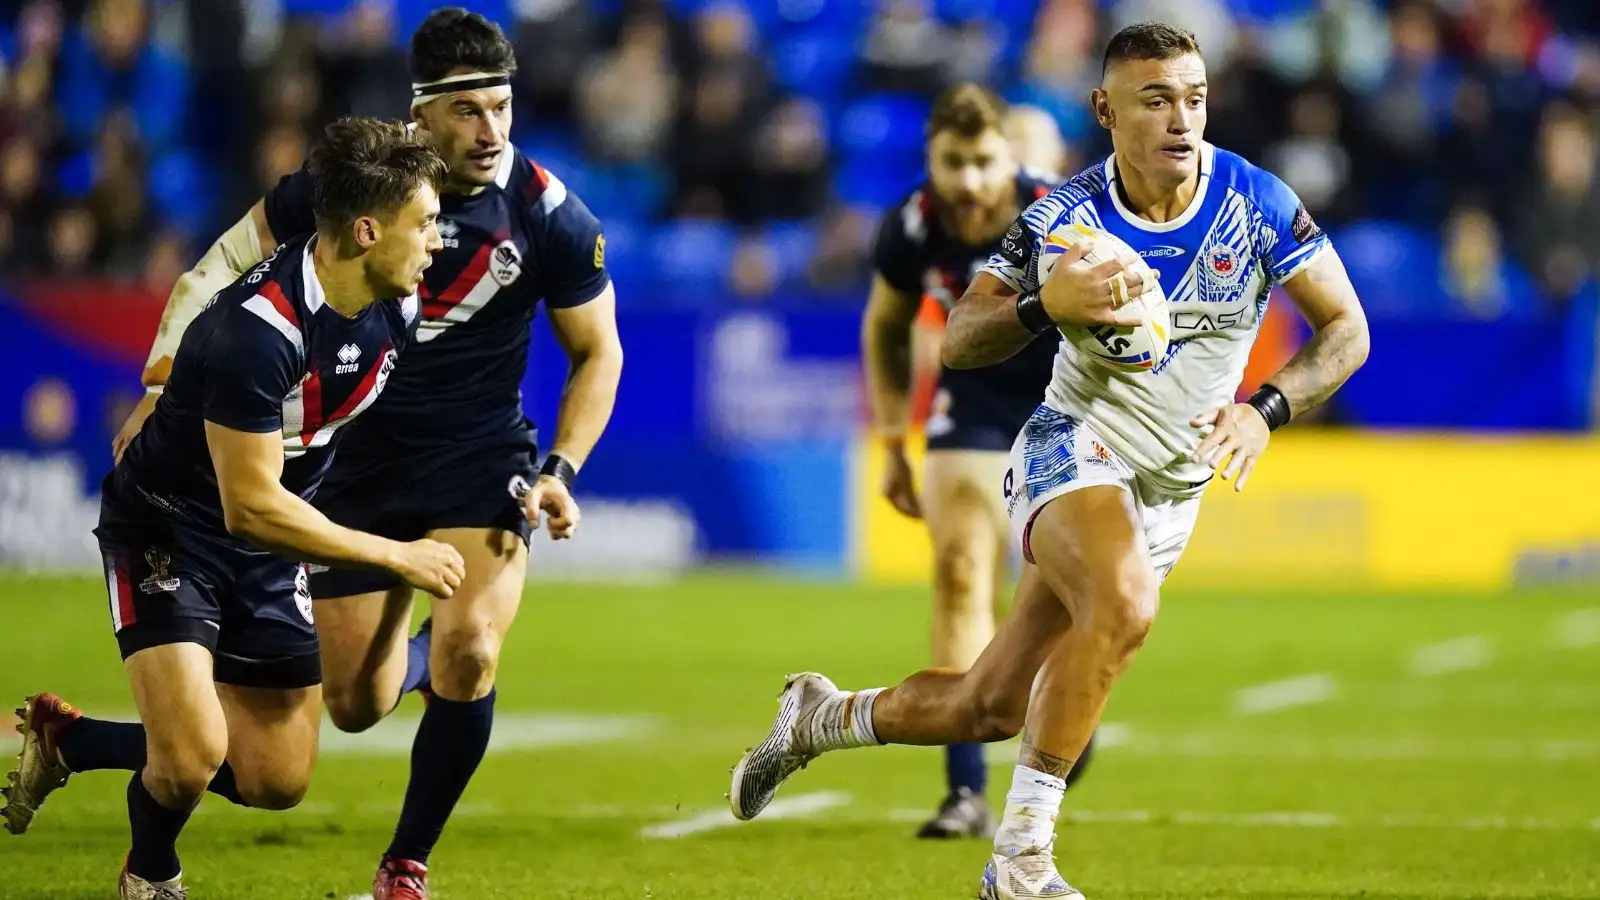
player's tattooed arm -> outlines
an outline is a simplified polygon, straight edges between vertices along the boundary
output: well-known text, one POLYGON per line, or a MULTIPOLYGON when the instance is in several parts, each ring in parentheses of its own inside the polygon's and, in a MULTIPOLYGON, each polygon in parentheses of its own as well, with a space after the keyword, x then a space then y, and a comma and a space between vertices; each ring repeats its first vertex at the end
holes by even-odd
POLYGON ((1048 753, 1036 747, 1031 735, 1025 731, 1022 737, 1022 744, 1019 756, 1019 764, 1027 767, 1059 778, 1066 779, 1077 760, 1048 753))
POLYGON ((1017 291, 989 272, 980 272, 951 311, 941 344, 941 357, 944 364, 953 369, 971 369, 997 364, 1015 355, 1033 340, 1034 335, 1024 327, 1017 313, 1017 291))
POLYGON ((1300 416, 1326 402, 1366 360, 1371 345, 1367 321, 1341 260, 1333 249, 1329 248, 1321 253, 1307 268, 1284 283, 1285 291, 1312 328, 1313 334, 1281 370, 1268 381, 1284 394, 1293 416, 1300 416))
POLYGON ((876 426, 886 436, 904 435, 909 415, 909 403, 913 377, 912 330, 920 298, 892 286, 881 276, 875 275, 861 327, 861 343, 876 426))

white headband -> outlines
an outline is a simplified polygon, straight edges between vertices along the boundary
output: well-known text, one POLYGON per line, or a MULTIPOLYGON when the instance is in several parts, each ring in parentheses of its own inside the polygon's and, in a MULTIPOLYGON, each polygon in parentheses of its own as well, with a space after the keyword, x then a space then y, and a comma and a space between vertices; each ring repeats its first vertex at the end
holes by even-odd
POLYGON ((432 82, 420 83, 412 82, 412 94, 411 107, 412 111, 443 94, 462 91, 510 85, 510 76, 506 72, 473 72, 465 74, 450 76, 432 82))

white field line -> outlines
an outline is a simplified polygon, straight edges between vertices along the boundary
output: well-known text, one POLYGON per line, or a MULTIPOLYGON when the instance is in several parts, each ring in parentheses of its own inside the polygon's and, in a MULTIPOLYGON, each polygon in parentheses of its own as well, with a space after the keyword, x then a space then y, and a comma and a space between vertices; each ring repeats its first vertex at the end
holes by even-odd
MULTIPOLYGON (((779 820, 810 817, 829 809, 849 804, 851 796, 844 792, 824 791, 773 800, 757 821, 779 820)), ((714 830, 747 824, 735 818, 730 810, 725 808, 701 813, 680 820, 647 827, 638 832, 640 837, 673 839, 714 830)))
MULTIPOLYGON (((657 728, 657 720, 646 716, 594 715, 559 713, 501 713, 496 716, 488 750, 490 754, 567 747, 579 747, 641 739, 657 728)), ((356 734, 341 733, 327 720, 322 723, 319 752, 323 756, 408 756, 421 718, 413 715, 395 715, 387 718, 368 731, 356 734)), ((113 714, 105 717, 115 721, 136 721, 137 713, 113 714)), ((0 744, 14 743, 19 737, 8 728, 0 736, 0 744)))
POLYGON ((1600 607, 1575 610, 1558 618, 1557 626, 1556 642, 1558 646, 1575 649, 1600 645, 1600 607))
POLYGON ((1334 698, 1337 693, 1337 682, 1330 674, 1318 673, 1247 687, 1236 692, 1234 696, 1234 710, 1241 715, 1259 715, 1296 707, 1326 702, 1334 698))
POLYGON ((1483 668, 1491 664, 1495 656, 1494 646, 1488 638, 1478 635, 1460 637, 1438 643, 1421 646, 1412 651, 1409 658, 1409 669, 1412 674, 1422 677, 1428 677, 1483 668))

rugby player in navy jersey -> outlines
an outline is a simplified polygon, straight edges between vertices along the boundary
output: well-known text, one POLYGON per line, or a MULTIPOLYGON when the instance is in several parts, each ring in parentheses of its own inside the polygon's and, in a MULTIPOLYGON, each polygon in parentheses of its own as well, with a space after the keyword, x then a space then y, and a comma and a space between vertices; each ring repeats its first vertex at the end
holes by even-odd
POLYGON ((448 598, 464 576, 462 557, 451 545, 426 539, 401 542, 335 524, 310 504, 348 424, 371 407, 388 382, 397 357, 413 342, 421 315, 416 291, 440 241, 436 222, 446 166, 434 151, 399 125, 348 118, 332 125, 306 167, 315 198, 315 229, 292 237, 208 302, 183 335, 152 413, 104 481, 97 536, 103 556, 111 619, 142 723, 91 720, 53 694, 30 697, 22 711, 24 748, 6 791, 5 821, 12 833, 25 831, 43 800, 73 773, 97 769, 134 770, 126 793, 133 840, 119 884, 123 900, 177 900, 185 896, 175 841, 206 789, 242 805, 276 810, 296 806, 308 786, 316 754, 322 696, 318 643, 303 561, 377 571, 448 598))
MULTIPOLYGON (((477 15, 453 7, 432 12, 411 39, 413 126, 449 165, 438 224, 444 244, 419 291, 423 318, 414 348, 397 368, 387 391, 348 436, 316 502, 336 522, 400 539, 431 537, 457 547, 466 561, 466 579, 448 603, 432 604, 430 625, 408 642, 413 590, 401 580, 379 572, 331 568, 310 575, 322 645, 327 708, 335 725, 350 732, 369 728, 395 708, 404 692, 423 687, 430 693, 412 753, 412 773, 394 839, 379 864, 373 891, 378 900, 412 900, 426 896, 426 866, 432 847, 489 745, 496 671, 502 641, 518 610, 527 567, 527 541, 544 514, 551 538, 569 538, 579 521, 569 486, 609 420, 623 360, 599 222, 555 175, 523 156, 509 142, 514 51, 498 27, 477 15), (555 433, 542 467, 535 468, 535 435, 520 402, 532 318, 541 302, 571 365, 555 433)), ((301 231, 309 220, 312 198, 306 173, 287 176, 229 232, 174 291, 144 379, 162 381, 165 351, 212 282, 253 263, 278 236, 301 231)), ((137 431, 137 413, 123 433, 137 431)))
MULTIPOLYGON (((899 513, 926 521, 934 550, 932 640, 932 665, 957 671, 968 670, 993 636, 995 603, 1009 565, 1009 530, 1001 491, 1009 447, 1042 398, 1050 381, 1059 334, 1042 335, 1011 359, 994 366, 970 370, 943 369, 926 429, 927 445, 922 492, 918 492, 905 446, 912 373, 912 327, 921 299, 927 296, 948 310, 995 251, 1003 234, 1022 210, 1054 189, 1054 174, 1026 171, 1018 164, 1006 135, 1007 109, 1003 100, 981 85, 967 84, 950 88, 934 102, 927 124, 927 180, 887 214, 879 226, 874 251, 875 275, 862 328, 862 345, 877 431, 885 452, 884 495, 899 513)), ((961 743, 945 747, 947 793, 936 814, 917 831, 921 838, 988 837, 995 821, 985 798, 987 770, 982 743, 961 743)))

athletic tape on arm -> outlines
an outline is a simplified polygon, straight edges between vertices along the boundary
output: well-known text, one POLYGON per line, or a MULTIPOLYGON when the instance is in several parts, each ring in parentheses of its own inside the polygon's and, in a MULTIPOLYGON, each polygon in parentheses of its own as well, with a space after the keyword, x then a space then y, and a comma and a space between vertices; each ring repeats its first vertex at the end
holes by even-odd
POLYGON ((164 310, 159 330, 147 358, 147 370, 164 357, 169 358, 174 355, 185 330, 214 295, 231 284, 263 259, 258 231, 253 215, 247 212, 245 216, 218 238, 192 270, 181 276, 174 287, 164 310))

